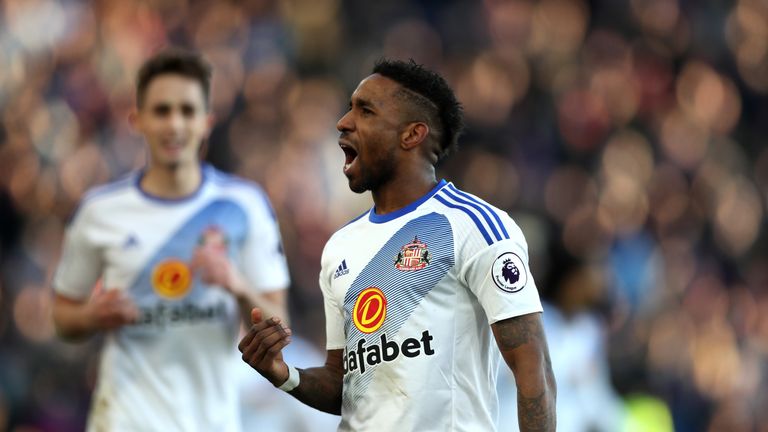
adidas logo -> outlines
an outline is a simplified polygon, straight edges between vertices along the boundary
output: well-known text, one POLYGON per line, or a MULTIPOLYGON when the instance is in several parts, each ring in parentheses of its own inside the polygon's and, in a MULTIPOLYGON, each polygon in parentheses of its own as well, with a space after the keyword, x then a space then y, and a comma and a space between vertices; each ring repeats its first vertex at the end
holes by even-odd
POLYGON ((123 244, 123 249, 127 249, 138 246, 138 239, 132 234, 129 235, 129 236, 123 244))
POLYGON ((345 258, 342 262, 338 267, 335 272, 333 279, 335 279, 341 276, 345 275, 349 273, 349 270, 346 263, 346 262, 345 258))

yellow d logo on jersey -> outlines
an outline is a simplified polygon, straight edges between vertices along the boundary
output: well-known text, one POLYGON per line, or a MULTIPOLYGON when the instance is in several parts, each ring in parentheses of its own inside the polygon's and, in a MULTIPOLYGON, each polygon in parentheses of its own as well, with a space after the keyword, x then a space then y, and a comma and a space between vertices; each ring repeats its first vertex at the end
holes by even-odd
POLYGON ((183 297, 188 293, 191 285, 191 273, 187 264, 181 260, 175 259, 169 259, 159 263, 154 269, 152 275, 152 284, 156 292, 161 296, 170 299, 177 299, 183 297))
POLYGON ((387 302, 383 292, 378 287, 369 287, 362 291, 358 296, 355 302, 352 315, 355 326, 362 332, 367 334, 375 331, 381 327, 386 317, 386 310, 387 302))

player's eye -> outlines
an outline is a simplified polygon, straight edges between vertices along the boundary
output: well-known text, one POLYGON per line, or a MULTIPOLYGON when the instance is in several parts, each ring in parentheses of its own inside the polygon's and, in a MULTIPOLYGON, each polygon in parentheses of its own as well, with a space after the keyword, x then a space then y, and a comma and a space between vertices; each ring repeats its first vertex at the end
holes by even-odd
POLYGON ((165 104, 158 104, 160 105, 155 105, 152 110, 153 114, 157 115, 158 116, 164 117, 170 114, 171 109, 169 105, 165 104))
POLYGON ((190 118, 194 116, 196 111, 194 106, 193 106, 189 104, 183 104, 181 107, 181 111, 182 115, 186 118, 190 118))

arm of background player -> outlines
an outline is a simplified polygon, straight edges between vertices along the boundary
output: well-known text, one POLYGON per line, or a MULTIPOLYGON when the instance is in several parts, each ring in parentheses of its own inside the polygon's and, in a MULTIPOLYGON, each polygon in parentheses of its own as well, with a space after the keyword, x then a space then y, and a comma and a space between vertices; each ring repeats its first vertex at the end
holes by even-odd
POLYGON ((236 298, 243 322, 246 328, 251 325, 251 311, 255 308, 260 308, 264 317, 280 317, 284 322, 288 323, 288 317, 286 303, 286 289, 279 289, 266 292, 256 292, 249 284, 248 280, 226 255, 214 248, 200 247, 195 250, 192 260, 191 265, 194 272, 199 272, 203 281, 208 284, 217 285, 228 291, 236 298))
POLYGON ((492 330, 505 361, 514 374, 517 385, 518 419, 521 432, 536 431, 555 431, 556 421, 555 413, 556 387, 540 313, 533 313, 503 320, 492 324, 492 330))
POLYGON ((76 340, 83 339, 99 331, 115 329, 135 321, 138 316, 138 310, 131 300, 120 290, 105 290, 99 289, 87 300, 76 300, 56 294, 53 303, 53 321, 58 334, 65 339, 76 340))
POLYGON ((266 317, 280 317, 288 325, 289 319, 287 309, 287 300, 286 289, 263 293, 256 293, 249 289, 242 289, 236 297, 241 316, 246 329, 251 325, 251 313, 252 309, 257 308, 261 309, 266 317))
MULTIPOLYGON (((261 311, 255 308, 251 315, 253 324, 240 342, 238 347, 242 354, 242 359, 278 388, 289 379, 288 365, 283 361, 282 350, 290 341, 291 330, 282 324, 280 318, 270 318, 262 321, 261 311)), ((341 408, 343 381, 343 349, 327 350, 327 357, 325 365, 321 367, 299 370, 300 384, 289 393, 297 399, 309 406, 325 412, 337 415, 341 413, 341 408)))

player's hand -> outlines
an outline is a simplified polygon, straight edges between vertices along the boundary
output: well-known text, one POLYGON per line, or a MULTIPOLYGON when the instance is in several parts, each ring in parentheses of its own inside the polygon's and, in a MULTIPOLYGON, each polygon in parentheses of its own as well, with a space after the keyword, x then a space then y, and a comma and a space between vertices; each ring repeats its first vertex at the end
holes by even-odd
POLYGON ((262 314, 260 309, 254 308, 251 313, 252 326, 240 342, 238 346, 243 360, 257 371, 274 385, 279 387, 289 378, 288 365, 283 361, 282 349, 290 343, 291 330, 284 325, 278 317, 273 317, 262 321, 262 314))
POLYGON ((243 278, 229 259, 224 251, 218 248, 202 246, 195 249, 191 263, 191 267, 193 272, 200 275, 201 280, 208 285, 215 285, 220 286, 225 289, 236 295, 240 292, 240 288, 243 278))
POLYGON ((112 330, 134 322, 138 319, 139 313, 138 309, 134 303, 122 290, 116 289, 107 290, 101 289, 95 291, 93 295, 88 302, 86 308, 86 313, 93 329, 96 330, 112 330))

